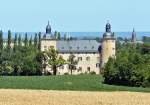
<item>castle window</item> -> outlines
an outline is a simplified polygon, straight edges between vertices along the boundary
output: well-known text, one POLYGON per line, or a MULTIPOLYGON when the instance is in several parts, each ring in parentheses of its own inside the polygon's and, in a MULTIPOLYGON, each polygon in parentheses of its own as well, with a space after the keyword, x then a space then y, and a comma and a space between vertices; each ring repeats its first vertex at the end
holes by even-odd
POLYGON ((82 57, 78 57, 78 61, 82 61, 82 57))
POLYGON ((52 49, 55 47, 53 46, 48 47, 51 49, 52 49))
POLYGON ((72 49, 71 45, 69 48, 72 49))
POLYGON ((64 66, 60 66, 59 68, 63 70, 64 68, 64 66))
POLYGON ((91 68, 89 67, 87 67, 87 71, 90 72, 91 68))
POLYGON ((94 51, 93 54, 96 54, 94 51))
POLYGON ((82 71, 82 67, 79 67, 78 72, 81 71, 82 71))
POLYGON ((96 66, 96 68, 99 68, 100 67, 100 63, 97 63, 96 66))
POLYGON ((86 57, 86 61, 90 61, 90 57, 86 57))
POLYGON ((94 49, 94 46, 92 46, 92 49, 94 49))
POLYGON ((64 47, 60 48, 63 49, 64 49, 64 47))
POLYGON ((77 47, 78 50, 80 47, 77 47))
POLYGON ((86 45, 84 48, 85 49, 87 49, 86 45))
POLYGON ((115 54, 112 54, 112 57, 115 57, 115 54))

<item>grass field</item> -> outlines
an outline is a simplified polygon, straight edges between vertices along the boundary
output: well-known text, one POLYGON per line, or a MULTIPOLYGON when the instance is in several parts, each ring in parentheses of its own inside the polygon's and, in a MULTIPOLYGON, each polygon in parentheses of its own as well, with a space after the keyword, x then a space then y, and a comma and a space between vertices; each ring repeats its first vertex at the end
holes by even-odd
POLYGON ((0 77, 0 88, 3 89, 26 89, 51 90, 64 90, 81 91, 125 91, 142 92, 150 92, 150 88, 141 88, 131 87, 119 86, 107 85, 102 83, 103 79, 102 76, 98 75, 83 75, 73 76, 65 75, 63 76, 48 76, 42 77, 44 76, 38 77, 19 77, 21 76, 15 77, 0 77))
POLYGON ((57 91, 39 90, 12 90, 0 89, 0 105, 150 105, 150 93, 146 93, 128 92, 97 92, 73 91, 57 91))

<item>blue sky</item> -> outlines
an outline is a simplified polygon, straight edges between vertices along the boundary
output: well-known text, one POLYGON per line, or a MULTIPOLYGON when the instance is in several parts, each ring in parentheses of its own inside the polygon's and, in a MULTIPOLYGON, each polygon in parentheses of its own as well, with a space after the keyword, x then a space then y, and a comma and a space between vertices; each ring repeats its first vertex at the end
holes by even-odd
POLYGON ((136 31, 150 31, 150 0, 0 0, 1 1, 0 6, 0 28, 4 31, 8 31, 6 30, 10 29, 15 32, 34 32, 45 31, 45 27, 47 23, 48 19, 49 20, 52 26, 53 31, 56 30, 66 32, 64 31, 71 32, 81 32, 79 31, 86 32, 98 32, 98 31, 102 32, 104 31, 104 27, 108 19, 111 22, 113 31, 117 32, 118 31, 132 31, 132 28, 135 27, 136 31))

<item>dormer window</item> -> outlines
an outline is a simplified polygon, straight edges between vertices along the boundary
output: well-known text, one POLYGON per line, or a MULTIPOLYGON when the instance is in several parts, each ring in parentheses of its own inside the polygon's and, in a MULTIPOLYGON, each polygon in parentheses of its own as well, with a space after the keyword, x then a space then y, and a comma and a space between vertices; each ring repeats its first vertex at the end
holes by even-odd
POLYGON ((54 46, 49 46, 49 49, 54 49, 54 46))
POLYGON ((48 46, 44 46, 45 50, 47 47, 48 46))
POLYGON ((71 49, 72 49, 71 45, 70 48, 71 49))

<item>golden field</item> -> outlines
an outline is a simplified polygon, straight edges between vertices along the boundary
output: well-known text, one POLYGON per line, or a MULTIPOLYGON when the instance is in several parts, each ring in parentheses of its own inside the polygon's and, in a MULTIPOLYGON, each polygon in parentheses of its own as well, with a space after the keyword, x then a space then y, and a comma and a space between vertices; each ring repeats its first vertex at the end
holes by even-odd
POLYGON ((0 105, 150 105, 150 93, 146 93, 128 92, 93 92, 67 91, 54 91, 36 90, 21 90, 1 89, 0 92, 0 105))

